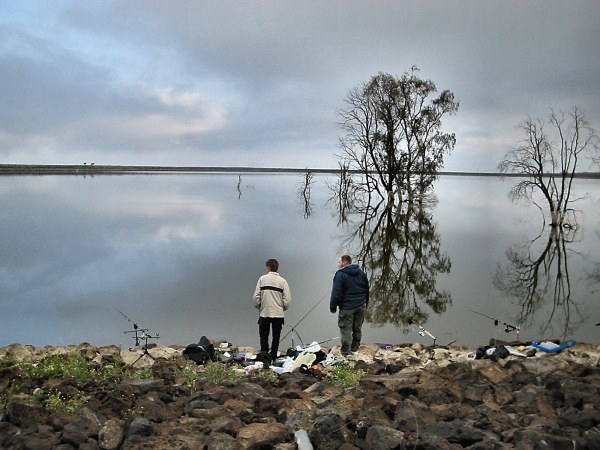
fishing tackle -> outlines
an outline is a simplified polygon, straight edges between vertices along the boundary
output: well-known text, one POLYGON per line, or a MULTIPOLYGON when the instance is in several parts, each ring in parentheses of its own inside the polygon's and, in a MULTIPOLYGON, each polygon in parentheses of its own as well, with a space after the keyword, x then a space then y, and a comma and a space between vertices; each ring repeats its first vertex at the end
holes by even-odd
POLYGON ((293 332, 296 334, 300 341, 303 347, 305 346, 296 328, 321 302, 326 298, 327 294, 325 294, 322 298, 318 300, 312 308, 294 325, 291 328, 281 339, 282 342, 289 334, 293 332))
POLYGON ((415 322, 411 319, 408 320, 409 325, 415 324, 419 329, 420 330, 419 333, 421 336, 425 336, 426 335, 433 339, 433 344, 435 347, 436 341, 436 337, 431 334, 430 332, 420 325, 415 322))
POLYGON ((501 323, 504 327, 504 332, 508 333, 512 331, 516 331, 517 335, 517 340, 519 339, 519 335, 520 327, 516 326, 500 320, 479 312, 472 310, 468 310, 474 313, 492 320, 493 321, 495 326, 497 326, 501 323))
POLYGON ((124 331, 125 334, 130 333, 134 333, 135 347, 140 347, 140 339, 144 340, 143 352, 137 360, 133 364, 146 355, 153 359, 155 359, 148 353, 148 339, 159 339, 160 337, 158 333, 153 336, 148 333, 149 329, 140 327, 139 325, 121 311, 117 309, 118 312, 129 322, 133 325, 133 330, 124 331))

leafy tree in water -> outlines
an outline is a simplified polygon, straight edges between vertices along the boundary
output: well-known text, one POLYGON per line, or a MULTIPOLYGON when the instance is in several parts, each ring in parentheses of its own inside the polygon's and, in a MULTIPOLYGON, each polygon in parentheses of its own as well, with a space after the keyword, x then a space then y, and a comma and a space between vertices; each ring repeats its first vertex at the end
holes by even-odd
POLYGON ((345 101, 346 106, 340 113, 345 136, 340 140, 341 148, 339 178, 332 191, 338 207, 339 223, 349 231, 343 247, 355 249, 356 260, 371 277, 371 294, 367 320, 375 324, 409 324, 413 320, 424 324, 430 312, 443 313, 451 302, 450 294, 437 288, 437 275, 450 273, 451 261, 441 250, 441 243, 430 214, 433 203, 428 201, 428 194, 446 155, 455 147, 455 135, 442 131, 442 118, 458 111, 458 103, 450 91, 444 91, 438 95, 435 83, 418 77, 418 69, 414 67, 399 78, 381 73, 350 91, 345 101))
POLYGON ((438 171, 443 165, 444 154, 450 152, 454 147, 456 139, 454 133, 444 133, 441 129, 443 116, 456 113, 459 103, 454 98, 454 94, 447 90, 432 98, 437 91, 435 83, 418 77, 418 67, 414 67, 399 78, 381 73, 350 91, 345 101, 346 107, 340 111, 341 126, 347 134, 340 139, 342 151, 340 167, 354 172, 359 171, 364 177, 356 187, 370 194, 377 192, 392 205, 397 194, 400 201, 406 200, 413 201, 415 196, 421 198, 430 189, 438 171))
POLYGON ((598 137, 585 118, 585 113, 577 106, 567 118, 563 112, 557 113, 552 110, 547 123, 540 119, 536 120, 529 118, 520 125, 525 134, 525 138, 520 145, 508 152, 504 159, 499 165, 500 172, 517 174, 526 176, 511 189, 512 200, 524 199, 537 205, 535 196, 540 193, 549 208, 552 226, 563 226, 569 209, 573 181, 579 164, 584 156, 593 158, 592 151, 598 148, 598 137), (545 127, 549 123, 554 136, 547 135, 545 127))

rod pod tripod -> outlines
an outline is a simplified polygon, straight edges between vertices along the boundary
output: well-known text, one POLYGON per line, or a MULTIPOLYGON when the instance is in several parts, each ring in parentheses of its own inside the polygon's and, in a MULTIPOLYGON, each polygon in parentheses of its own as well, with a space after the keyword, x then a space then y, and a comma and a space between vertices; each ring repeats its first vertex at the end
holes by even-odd
POLYGON ((156 359, 148 352, 148 339, 160 339, 159 335, 152 336, 147 333, 148 329, 142 329, 138 327, 134 323, 134 330, 126 331, 123 333, 136 333, 133 337, 135 340, 135 347, 140 347, 140 339, 144 340, 144 345, 141 347, 143 351, 141 355, 132 363, 132 366, 145 356, 147 356, 153 360, 156 359))
POLYGON ((145 356, 151 357, 152 361, 156 359, 148 352, 148 339, 159 339, 160 337, 158 333, 153 336, 148 333, 149 329, 145 328, 141 328, 138 324, 134 322, 120 310, 116 310, 131 323, 133 324, 133 330, 124 331, 125 334, 132 333, 134 334, 133 338, 135 342, 134 347, 140 347, 140 339, 144 340, 144 345, 141 347, 143 351, 141 355, 132 363, 132 366, 145 356))

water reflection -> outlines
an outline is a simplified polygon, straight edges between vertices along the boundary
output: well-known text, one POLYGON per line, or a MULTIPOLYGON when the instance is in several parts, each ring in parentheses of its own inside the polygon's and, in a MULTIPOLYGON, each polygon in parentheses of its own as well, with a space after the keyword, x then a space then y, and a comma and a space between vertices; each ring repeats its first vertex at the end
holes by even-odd
POLYGON ((544 230, 536 237, 520 245, 513 245, 506 252, 507 263, 499 265, 494 282, 495 286, 507 295, 515 299, 520 308, 516 320, 523 325, 531 325, 535 320, 541 324, 541 334, 554 333, 553 324, 561 324, 562 329, 557 331, 562 339, 567 337, 585 320, 572 293, 573 280, 569 271, 569 263, 574 251, 571 246, 578 238, 580 231, 578 225, 572 226, 552 226, 547 234, 544 230), (539 314, 547 314, 541 321, 539 314))
POLYGON ((315 180, 313 174, 310 170, 307 170, 304 175, 304 177, 300 186, 298 189, 298 196, 302 203, 304 211, 304 218, 307 219, 311 216, 312 212, 311 195, 311 190, 315 180))
MULTIPOLYGON (((390 325, 362 327, 366 342, 421 342, 429 345, 433 339, 405 320, 412 315, 413 322, 428 329, 442 345, 454 340, 463 345, 487 344, 495 331, 494 323, 469 311, 476 311, 515 324, 514 298, 495 289, 492 283, 499 261, 506 261, 505 249, 539 234, 538 212, 524 205, 512 205, 506 195, 506 180, 485 177, 441 177, 435 188, 437 202, 399 203, 387 210, 387 197, 354 191, 345 204, 328 204, 337 176, 315 173, 307 197, 311 220, 305 220, 304 196, 299 197, 299 188, 306 184, 306 174, 205 174, 73 177, 59 176, 27 177, 0 177, 0 204, 3 210, 0 226, 0 346, 18 342, 36 345, 81 343, 132 345, 131 327, 118 310, 161 337, 159 345, 196 343, 202 335, 243 345, 258 345, 255 312, 250 295, 268 257, 278 257, 282 272, 290 283, 294 302, 286 318, 285 332, 310 312, 297 329, 305 342, 327 340, 337 335, 337 318, 328 311, 327 302, 340 251, 361 254, 377 293, 369 320, 390 325)), ((581 228, 567 242, 570 301, 589 321, 573 328, 570 338, 582 342, 598 342, 597 290, 600 270, 597 251, 599 236, 590 230, 598 230, 600 208, 591 199, 600 198, 598 182, 581 180, 578 195, 588 191, 593 195, 582 202, 581 228)), ((522 339, 555 338, 537 333, 553 317, 553 325, 562 330, 561 314, 551 313, 547 299, 530 319, 536 323, 521 329, 522 339)), ((530 246, 530 259, 537 259, 546 246, 547 231, 530 246)))
MULTIPOLYGON (((597 285, 600 285, 600 261, 594 261, 590 264, 591 268, 586 270, 586 277, 587 281, 590 286, 590 293, 595 295, 598 291, 597 285)), ((600 233, 596 232, 596 236, 600 240, 600 233)), ((595 248, 599 247, 596 244, 595 248)), ((600 326, 600 323, 596 324, 600 326)))
POLYGON ((451 260, 441 249, 441 238, 433 218, 434 201, 430 198, 417 203, 402 201, 395 204, 394 199, 378 197, 370 190, 354 189, 358 186, 343 171, 333 190, 338 213, 338 222, 344 226, 345 234, 344 247, 352 250, 369 276, 371 287, 370 302, 366 317, 367 321, 376 325, 392 324, 403 325, 427 322, 430 313, 442 314, 452 302, 450 293, 438 288, 437 275, 450 273, 451 260))

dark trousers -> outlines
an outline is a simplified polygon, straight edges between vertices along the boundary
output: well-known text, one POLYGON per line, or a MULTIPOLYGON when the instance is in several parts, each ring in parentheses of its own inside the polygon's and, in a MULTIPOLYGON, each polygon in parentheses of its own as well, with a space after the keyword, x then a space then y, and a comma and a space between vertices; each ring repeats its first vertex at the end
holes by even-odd
POLYGON ((366 305, 364 304, 356 308, 347 310, 343 309, 339 309, 338 321, 341 337, 341 350, 342 356, 358 350, 361 343, 362 333, 362 326, 364 321, 366 309, 366 305))
POLYGON ((284 322, 284 318, 259 317, 258 322, 259 327, 260 349, 262 351, 270 353, 273 361, 277 356, 281 332, 284 322), (269 348, 269 334, 272 327, 272 338, 271 345, 269 348))

